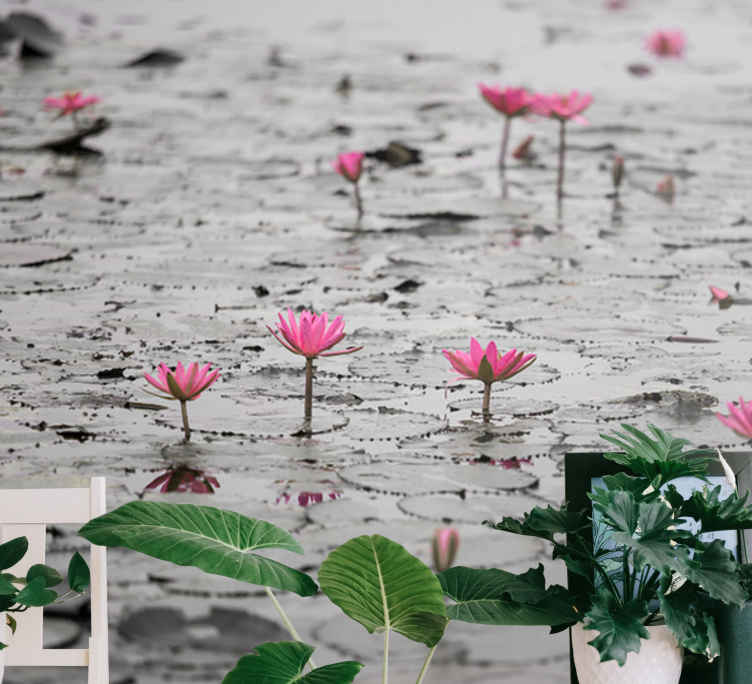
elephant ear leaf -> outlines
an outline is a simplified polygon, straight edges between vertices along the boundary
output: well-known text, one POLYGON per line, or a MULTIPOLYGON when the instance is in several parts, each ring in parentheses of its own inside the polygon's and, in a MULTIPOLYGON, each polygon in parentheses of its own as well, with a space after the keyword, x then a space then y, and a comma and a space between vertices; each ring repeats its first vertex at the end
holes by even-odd
POLYGON ((542 566, 519 575, 496 569, 477 569, 462 567, 451 568, 439 574, 438 578, 446 595, 456 602, 447 608, 450 619, 474 623, 500 625, 562 625, 576 622, 579 616, 574 608, 575 600, 564 587, 555 585, 546 589, 542 566))
POLYGON ((207 572, 254 584, 292 591, 302 596, 312 596, 317 590, 315 582, 306 574, 254 552, 262 549, 273 548, 302 553, 302 549, 289 533, 265 521, 249 518, 237 513, 206 506, 139 501, 126 504, 111 512, 93 519, 79 530, 79 534, 92 543, 105 546, 128 548, 178 565, 193 566, 207 572))
POLYGON ((322 591, 350 617, 364 626, 369 632, 394 630, 413 640, 433 647, 441 639, 448 620, 441 585, 436 577, 428 567, 398 544, 380 535, 355 537, 333 551, 322 564, 318 577, 322 591))
POLYGON ((262 644, 256 647, 253 653, 242 657, 234 669, 225 676, 222 684, 350 684, 362 668, 361 664, 354 661, 346 661, 317 668, 304 675, 303 671, 315 648, 300 642, 276 642, 262 644))

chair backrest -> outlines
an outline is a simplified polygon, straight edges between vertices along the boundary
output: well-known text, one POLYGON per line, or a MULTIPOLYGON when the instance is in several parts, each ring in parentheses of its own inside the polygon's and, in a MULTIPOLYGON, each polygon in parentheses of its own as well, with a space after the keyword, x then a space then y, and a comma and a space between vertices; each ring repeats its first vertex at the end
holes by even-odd
MULTIPOLYGON (((15 489, 0 489, 0 541, 22 536, 28 537, 29 550, 23 560, 8 571, 20 576, 25 574, 30 565, 45 562, 46 524, 82 524, 106 512, 106 494, 105 477, 93 477, 88 488, 15 489)), ((45 649, 42 642, 43 626, 43 608, 33 608, 14 615, 19 625, 6 651, 6 666, 73 666, 88 667, 88 684, 109 684, 108 649, 107 580, 106 547, 91 545, 90 567, 91 571, 91 635, 88 649, 45 649)))

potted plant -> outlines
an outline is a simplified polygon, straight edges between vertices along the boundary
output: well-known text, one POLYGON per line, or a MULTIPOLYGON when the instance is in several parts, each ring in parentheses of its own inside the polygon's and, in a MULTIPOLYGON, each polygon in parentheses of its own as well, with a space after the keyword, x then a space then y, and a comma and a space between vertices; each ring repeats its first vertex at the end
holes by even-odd
POLYGON ((26 611, 30 607, 42 607, 61 602, 83 593, 90 584, 90 574, 88 566, 82 556, 76 551, 69 564, 67 578, 69 590, 60 596, 53 588, 63 582, 63 578, 55 569, 43 564, 33 564, 22 578, 7 571, 24 558, 28 549, 28 541, 26 537, 18 537, 0 545, 0 684, 3 680, 5 660, 5 651, 16 629, 16 621, 12 614, 26 611))
POLYGON ((574 510, 536 507, 520 520, 511 517, 490 525, 497 530, 538 537, 553 544, 553 557, 564 561, 570 574, 583 579, 582 588, 545 587, 542 567, 517 576, 498 570, 454 568, 438 575, 446 594, 456 602, 447 609, 450 618, 489 624, 550 624, 555 632, 571 626, 573 652, 580 684, 617 684, 643 681, 652 684, 677 684, 681 675, 683 648, 713 660, 721 651, 713 611, 714 602, 742 606, 747 596, 739 575, 740 565, 720 539, 708 540, 706 532, 752 527, 752 508, 735 493, 721 500, 721 487, 705 487, 685 498, 671 481, 687 476, 705 479, 712 451, 685 450, 686 442, 650 425, 650 435, 624 424, 624 432, 601 436, 623 451, 605 455, 626 470, 603 478, 603 486, 591 491, 592 510, 574 510))

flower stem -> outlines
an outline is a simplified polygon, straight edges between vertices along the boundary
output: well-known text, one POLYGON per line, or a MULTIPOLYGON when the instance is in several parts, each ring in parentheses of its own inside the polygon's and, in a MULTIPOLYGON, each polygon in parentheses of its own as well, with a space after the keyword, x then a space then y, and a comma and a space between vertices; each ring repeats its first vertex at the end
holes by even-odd
POLYGON ((425 660, 416 683, 417 684, 422 684, 424 677, 438 644, 435 644, 430 650, 425 660))
POLYGON ((506 160, 509 138, 511 122, 511 117, 507 116, 506 115, 503 129, 499 160, 499 165, 502 188, 502 198, 506 199, 508 194, 508 190, 506 178, 506 160))
POLYGON ((71 118, 74 130, 74 134, 78 132, 80 128, 80 126, 76 111, 72 111, 71 114, 71 118))
MULTIPOLYGON (((271 588, 267 586, 265 588, 267 593, 290 635, 297 641, 302 643, 302 639, 279 602, 271 588)), ((316 666, 312 659, 309 659, 308 664, 312 671, 316 666)))
POLYGON ((484 388, 483 404, 482 405, 483 422, 490 422, 490 403, 491 383, 485 383, 484 388))
POLYGON ((388 663, 389 643, 390 629, 391 628, 387 627, 384 634, 384 650, 383 663, 382 684, 388 684, 388 663))
POLYGON ((180 400, 181 408, 183 427, 186 442, 190 441, 191 432, 188 420, 187 407, 187 401, 180 400))
POLYGON ((312 416, 312 405, 313 383, 313 358, 306 358, 305 392, 304 409, 305 420, 310 421, 312 416))
POLYGON ((356 182, 354 184, 354 196, 356 204, 358 218, 361 219, 364 213, 361 195, 358 181, 356 182))
POLYGON ((563 197, 563 188, 565 168, 565 120, 560 120, 559 153, 557 188, 557 197, 559 198, 563 197))

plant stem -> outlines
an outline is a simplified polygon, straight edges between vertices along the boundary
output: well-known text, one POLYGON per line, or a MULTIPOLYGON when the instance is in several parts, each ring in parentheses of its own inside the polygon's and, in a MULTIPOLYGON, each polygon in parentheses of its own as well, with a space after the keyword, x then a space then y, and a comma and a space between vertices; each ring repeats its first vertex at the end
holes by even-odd
POLYGON ((506 159, 511 123, 511 117, 507 116, 506 115, 503 130, 502 137, 499 160, 499 164, 502 188, 502 198, 506 199, 508 195, 508 188, 506 178, 506 159))
POLYGON ((484 388, 484 392, 482 408, 483 420, 486 423, 490 421, 490 403, 491 383, 485 383, 484 388))
MULTIPOLYGON (((290 635, 297 641, 302 643, 302 639, 291 622, 288 616, 282 607, 271 588, 267 586, 265 588, 267 593, 290 635)), ((309 659, 308 664, 312 671, 316 666, 313 660, 309 659)))
POLYGON ((362 218, 364 213, 361 195, 358 182, 354 182, 354 195, 356 204, 358 219, 362 218))
POLYGON ((312 404, 313 382, 313 358, 306 357, 305 384, 304 416, 307 421, 310 421, 312 416, 312 404))
POLYGON ((565 166, 565 120, 561 119, 560 122, 559 158, 558 168, 557 189, 557 197, 559 198, 563 197, 563 189, 565 166))
POLYGON ((191 432, 188 420, 187 407, 187 401, 180 400, 181 408, 183 427, 186 442, 190 441, 191 432))
POLYGON ((417 684, 421 684, 423 681, 426 672, 436 649, 438 645, 438 643, 430 649, 430 650, 425 660, 416 683, 417 684))
POLYGON ((80 129, 80 127, 76 111, 72 111, 71 114, 71 119, 73 124, 74 132, 75 133, 77 133, 80 129))
POLYGON ((383 672, 382 675, 382 684, 388 684, 388 660, 389 644, 390 628, 388 627, 385 629, 384 642, 383 672))

